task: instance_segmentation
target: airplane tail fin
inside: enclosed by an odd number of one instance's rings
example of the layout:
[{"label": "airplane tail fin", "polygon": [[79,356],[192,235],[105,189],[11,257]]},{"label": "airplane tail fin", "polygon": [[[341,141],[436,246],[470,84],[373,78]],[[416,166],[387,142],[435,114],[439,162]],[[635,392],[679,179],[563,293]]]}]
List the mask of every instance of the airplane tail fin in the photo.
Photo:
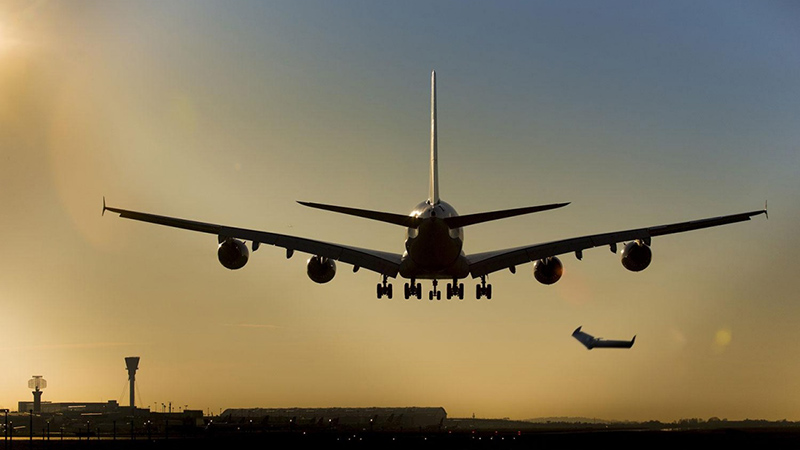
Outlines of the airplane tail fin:
[{"label": "airplane tail fin", "polygon": [[432,70],[431,79],[431,142],[430,165],[430,173],[429,196],[428,203],[432,205],[439,203],[438,174],[437,132],[436,111],[436,73]]}]

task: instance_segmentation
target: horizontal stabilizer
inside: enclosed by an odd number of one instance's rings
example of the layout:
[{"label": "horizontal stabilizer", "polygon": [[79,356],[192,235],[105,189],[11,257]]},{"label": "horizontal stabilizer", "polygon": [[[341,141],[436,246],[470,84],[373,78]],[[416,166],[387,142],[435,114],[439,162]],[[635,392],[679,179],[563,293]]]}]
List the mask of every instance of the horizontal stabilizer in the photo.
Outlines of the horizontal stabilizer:
[{"label": "horizontal stabilizer", "polygon": [[398,214],[352,208],[332,205],[328,205],[315,203],[298,201],[299,204],[310,207],[345,214],[403,226],[407,227],[416,228],[420,225],[421,219],[414,217]]},{"label": "horizontal stabilizer", "polygon": [[543,211],[559,208],[566,206],[570,203],[560,203],[527,207],[514,209],[496,211],[472,214],[462,216],[450,217],[443,219],[450,229],[458,228],[481,223],[522,215]]}]

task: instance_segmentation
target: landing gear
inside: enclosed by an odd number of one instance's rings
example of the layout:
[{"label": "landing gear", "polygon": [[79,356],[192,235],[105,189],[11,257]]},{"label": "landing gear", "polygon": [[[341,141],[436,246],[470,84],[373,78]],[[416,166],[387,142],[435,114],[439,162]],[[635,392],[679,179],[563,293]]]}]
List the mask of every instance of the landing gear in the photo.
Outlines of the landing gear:
[{"label": "landing gear", "polygon": [[385,294],[389,300],[392,298],[392,285],[387,283],[387,276],[383,275],[382,283],[377,284],[377,299],[381,299]]},{"label": "landing gear", "polygon": [[476,298],[479,299],[484,296],[491,301],[492,292],[492,288],[491,284],[486,284],[486,276],[481,276],[481,284],[476,285]]},{"label": "landing gear", "polygon": [[441,300],[441,291],[438,290],[438,280],[434,279],[433,282],[433,287],[431,291],[429,291],[429,300],[433,300],[434,296],[437,300]]},{"label": "landing gear", "polygon": [[412,278],[410,284],[405,282],[404,289],[404,293],[405,299],[409,299],[410,297],[415,296],[420,300],[422,296],[421,291],[421,284],[414,281],[416,280]]},{"label": "landing gear", "polygon": [[463,283],[459,284],[457,279],[453,279],[453,282],[447,284],[446,293],[446,297],[449,301],[453,296],[457,296],[459,299],[463,300],[464,296],[464,287]]}]

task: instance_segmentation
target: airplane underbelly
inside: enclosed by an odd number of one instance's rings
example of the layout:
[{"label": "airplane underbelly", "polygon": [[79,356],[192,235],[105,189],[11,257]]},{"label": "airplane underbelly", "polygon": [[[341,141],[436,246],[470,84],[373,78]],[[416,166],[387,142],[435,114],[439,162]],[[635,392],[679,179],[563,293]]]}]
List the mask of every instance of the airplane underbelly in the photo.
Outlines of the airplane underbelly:
[{"label": "airplane underbelly", "polygon": [[461,279],[466,278],[470,275],[468,262],[462,253],[453,263],[448,266],[437,268],[423,268],[417,265],[411,257],[406,254],[401,264],[399,270],[399,275],[404,278],[425,279]]},{"label": "airplane underbelly", "polygon": [[419,227],[418,234],[413,238],[409,238],[406,242],[407,255],[400,271],[402,276],[408,277],[427,278],[458,276],[465,276],[468,272],[465,261],[458,265],[463,243],[458,237],[451,237],[449,226],[440,221],[425,222]]},{"label": "airplane underbelly", "polygon": [[406,246],[408,253],[413,260],[415,264],[424,269],[441,269],[449,266],[455,262],[461,252],[462,243],[459,239],[451,237],[447,225],[440,221],[426,222],[420,226],[418,235],[414,238],[407,241]]}]

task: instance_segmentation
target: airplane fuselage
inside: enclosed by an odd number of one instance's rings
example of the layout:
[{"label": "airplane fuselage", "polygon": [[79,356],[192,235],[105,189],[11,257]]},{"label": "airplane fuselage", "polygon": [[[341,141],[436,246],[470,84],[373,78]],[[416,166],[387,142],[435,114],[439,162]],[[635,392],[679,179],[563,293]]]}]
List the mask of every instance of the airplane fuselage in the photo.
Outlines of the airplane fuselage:
[{"label": "airplane fuselage", "polygon": [[469,267],[463,249],[464,234],[462,227],[450,229],[442,219],[459,216],[454,208],[442,200],[434,204],[427,201],[421,203],[415,207],[409,216],[424,219],[418,228],[407,228],[405,244],[405,250],[399,270],[400,275],[405,278],[431,279],[464,278],[469,274]]}]

